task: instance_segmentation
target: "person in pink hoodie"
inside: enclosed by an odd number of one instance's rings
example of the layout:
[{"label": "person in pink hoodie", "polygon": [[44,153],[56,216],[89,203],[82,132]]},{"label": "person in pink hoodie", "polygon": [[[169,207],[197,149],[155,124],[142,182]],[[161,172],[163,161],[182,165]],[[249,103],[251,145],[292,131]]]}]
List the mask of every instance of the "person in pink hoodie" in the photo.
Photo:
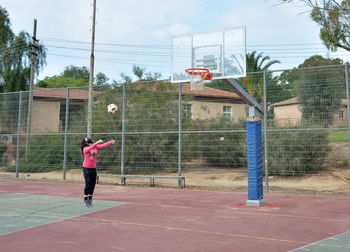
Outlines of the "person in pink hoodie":
[{"label": "person in pink hoodie", "polygon": [[96,159],[98,152],[98,150],[109,146],[110,145],[115,143],[115,139],[105,143],[101,140],[96,141],[94,144],[90,138],[85,137],[81,142],[81,148],[84,159],[83,164],[83,172],[85,181],[84,194],[84,202],[87,207],[92,207],[92,199],[96,182],[97,177],[96,164]]}]

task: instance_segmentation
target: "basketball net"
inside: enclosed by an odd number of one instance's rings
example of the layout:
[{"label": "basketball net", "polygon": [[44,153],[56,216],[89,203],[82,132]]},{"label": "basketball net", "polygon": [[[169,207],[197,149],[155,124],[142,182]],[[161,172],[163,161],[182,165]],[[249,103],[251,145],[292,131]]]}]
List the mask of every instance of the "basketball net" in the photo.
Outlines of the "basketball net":
[{"label": "basketball net", "polygon": [[201,75],[190,75],[190,90],[193,91],[203,90],[204,87],[203,82]]},{"label": "basketball net", "polygon": [[204,88],[203,81],[206,80],[211,80],[212,78],[212,74],[208,69],[202,68],[190,68],[185,70],[189,76],[190,82],[190,90],[192,91],[196,91],[201,90]]}]

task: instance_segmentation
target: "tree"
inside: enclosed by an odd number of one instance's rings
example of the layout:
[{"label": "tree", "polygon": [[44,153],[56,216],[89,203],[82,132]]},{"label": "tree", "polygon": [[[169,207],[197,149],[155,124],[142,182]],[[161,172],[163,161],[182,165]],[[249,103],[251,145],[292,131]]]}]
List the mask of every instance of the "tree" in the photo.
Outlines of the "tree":
[{"label": "tree", "polygon": [[55,76],[57,75],[50,77],[46,77],[42,80],[39,81],[36,85],[37,87],[50,88],[58,88],[73,87],[77,87],[88,86],[88,82],[82,79],[75,79],[62,76]]},{"label": "tree", "polygon": [[321,66],[336,65],[340,65],[344,63],[342,59],[338,58],[333,59],[329,58],[325,58],[321,56],[317,55],[314,55],[307,59],[301,64],[297,67],[300,68],[312,67]]},{"label": "tree", "polygon": [[301,0],[297,1],[289,0],[279,0],[283,3],[300,2],[304,3],[311,8],[311,17],[313,21],[320,25],[320,37],[323,42],[328,49],[335,52],[338,48],[342,48],[350,52],[350,30],[349,32],[350,24],[350,0],[343,0],[339,1],[333,0]]},{"label": "tree", "polygon": [[[14,35],[10,27],[10,20],[8,16],[8,12],[3,8],[0,5],[0,29],[1,33],[0,40],[0,45],[2,46],[6,45],[13,39]],[[3,49],[2,47],[1,49]]]},{"label": "tree", "polygon": [[[279,60],[273,60],[268,56],[263,56],[263,52],[259,53],[259,54],[255,51],[247,54],[246,58],[247,66],[247,76],[241,80],[241,85],[243,85],[251,96],[255,98],[258,102],[262,102],[263,92],[263,71],[267,71],[273,64],[281,63]],[[269,72],[266,77],[266,83],[272,83],[272,76]]]},{"label": "tree", "polygon": [[[279,84],[279,85],[283,85],[290,95],[289,99],[290,98],[293,97],[298,96],[298,92],[295,87],[293,89],[294,84],[298,82],[300,78],[300,70],[301,68],[312,67],[321,66],[334,65],[338,65],[343,64],[342,60],[338,58],[334,59],[324,58],[321,56],[316,55],[307,59],[301,64],[296,68],[290,70],[286,70],[282,72],[278,78]],[[280,100],[276,101],[276,102],[288,99],[288,97],[284,97],[282,96]]]},{"label": "tree", "polygon": [[349,9],[350,5],[350,1],[344,0],[339,4],[333,0],[331,1],[329,0],[324,2],[323,8],[319,8],[316,4],[311,13],[311,16],[313,20],[321,26],[320,33],[320,37],[323,42],[327,48],[333,51],[336,51],[338,47],[342,48],[350,52],[350,35],[349,31],[350,21],[350,13]]},{"label": "tree", "polygon": [[204,84],[207,87],[213,88],[225,91],[229,91],[228,90],[227,84],[224,83],[220,80],[213,80],[209,82]]},{"label": "tree", "polygon": [[109,78],[104,74],[104,73],[100,72],[96,74],[95,80],[95,84],[100,86],[104,85],[108,85]]},{"label": "tree", "polygon": [[132,78],[124,73],[121,73],[120,76],[121,78],[123,83],[131,83],[132,82]]},{"label": "tree", "polygon": [[134,75],[138,77],[139,79],[143,79],[142,78],[145,72],[145,68],[143,68],[137,65],[133,65],[133,71]]},{"label": "tree", "polygon": [[42,80],[39,81],[36,86],[40,87],[51,88],[58,88],[73,87],[88,86],[89,84],[89,71],[85,66],[81,67],[71,65],[66,67],[60,75],[55,75],[51,77],[46,77]]},{"label": "tree", "polygon": [[262,52],[258,54],[256,53],[258,52],[254,51],[250,53],[247,53],[246,59],[247,63],[247,73],[256,72],[261,72],[267,70],[268,70],[268,68],[274,64],[281,63],[279,60],[270,60],[272,59],[268,56],[263,56],[263,52]]},{"label": "tree", "polygon": [[[42,80],[40,80],[37,84],[38,87],[53,88],[76,87],[81,87],[89,85],[89,70],[85,66],[81,67],[71,65],[66,67],[65,67],[64,71],[59,75],[55,75],[51,77],[46,77]],[[95,83],[101,90],[101,86],[106,86],[102,89],[108,89],[108,83],[109,79],[104,73],[100,72],[95,75]]]},{"label": "tree", "polygon": [[279,95],[275,97],[279,97],[273,102],[277,102],[281,101],[297,96],[296,90],[293,88],[293,84],[296,80],[296,76],[295,71],[297,70],[284,70],[278,77],[278,84],[276,85],[283,87],[284,92],[281,92],[285,95]]},{"label": "tree", "polygon": [[61,74],[61,76],[68,78],[77,79],[81,79],[87,82],[89,82],[89,71],[86,66],[80,67],[71,65],[66,67],[65,67],[64,71]]},{"label": "tree", "polygon": [[[344,72],[342,66],[333,66],[344,62],[340,59],[327,59],[320,56],[313,56],[305,60],[303,64],[299,65],[300,70],[297,71],[298,76],[297,80],[298,96],[299,103],[301,104],[303,119],[308,122],[318,124],[318,125],[328,127],[332,122],[334,118],[334,114],[339,110],[344,88],[341,83],[344,83]],[[325,68],[315,68],[311,66],[326,66],[330,65],[333,67]]]},{"label": "tree", "polygon": [[161,73],[157,72],[148,72],[145,74],[146,76],[145,80],[150,81],[155,81],[161,78]]},{"label": "tree", "polygon": [[[134,75],[138,78],[138,81],[156,81],[160,79],[161,77],[161,73],[157,72],[146,72],[146,68],[143,68],[137,65],[133,65],[132,71]],[[133,82],[133,81],[132,77],[124,73],[121,73],[120,75],[121,81],[118,82],[114,81],[113,86],[114,86],[117,84],[125,83],[129,83]]]},{"label": "tree", "polygon": [[[27,90],[29,87],[30,77],[31,53],[31,37],[28,32],[22,31],[17,35],[14,34],[11,29],[11,25],[8,13],[5,9],[0,6],[0,83],[0,92],[10,92],[23,90]],[[36,49],[35,72],[37,75],[46,63],[46,50],[44,46],[39,43]]]},{"label": "tree", "polygon": [[[157,72],[146,72],[146,68],[143,68],[137,65],[133,65],[133,74],[137,76],[139,80],[154,81],[158,80],[161,77],[161,73]],[[145,77],[145,78],[142,77],[146,76]]]}]

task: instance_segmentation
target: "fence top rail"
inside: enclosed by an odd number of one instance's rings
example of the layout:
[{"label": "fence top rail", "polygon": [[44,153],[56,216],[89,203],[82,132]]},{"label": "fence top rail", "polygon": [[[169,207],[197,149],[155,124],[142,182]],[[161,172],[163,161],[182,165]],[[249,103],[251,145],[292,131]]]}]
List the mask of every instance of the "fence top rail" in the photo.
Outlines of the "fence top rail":
[{"label": "fence top rail", "polygon": [[[133,135],[138,134],[138,135],[159,134],[178,134],[179,132],[183,134],[198,133],[244,133],[246,132],[245,128],[240,130],[206,130],[188,131],[184,130],[180,131],[129,131],[125,131],[124,134],[127,135]],[[60,133],[32,133],[31,135],[35,136],[46,135],[66,135],[64,134],[71,135],[86,135],[86,132],[64,132]],[[95,135],[112,135],[110,134],[117,135],[121,135],[124,133],[120,132],[93,132],[90,134]],[[21,134],[24,135],[26,134]]]},{"label": "fence top rail", "polygon": [[[245,133],[247,129],[239,129],[237,130],[202,130],[190,131],[186,130],[178,131],[134,131],[124,132],[125,135],[141,135],[164,134],[179,134],[177,133],[186,134],[194,134],[198,133],[202,134],[205,133],[209,134],[222,133]],[[325,130],[330,131],[335,131],[348,130],[348,126],[344,128],[267,128],[266,131],[269,132],[274,132],[295,131],[321,131]],[[61,132],[57,133],[31,133],[32,136],[50,136],[58,135],[56,136],[71,135],[80,135],[85,136],[86,132]],[[92,135],[122,135],[122,132],[93,132]],[[0,135],[8,135],[8,133],[0,133]],[[27,134],[23,133],[19,136],[25,135]]]}]

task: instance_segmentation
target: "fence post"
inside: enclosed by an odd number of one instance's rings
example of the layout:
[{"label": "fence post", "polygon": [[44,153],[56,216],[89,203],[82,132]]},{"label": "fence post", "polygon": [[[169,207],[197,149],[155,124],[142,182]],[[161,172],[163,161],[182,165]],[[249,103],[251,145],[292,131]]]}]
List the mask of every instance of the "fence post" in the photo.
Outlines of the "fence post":
[{"label": "fence post", "polygon": [[20,91],[19,94],[19,105],[18,114],[17,131],[17,137],[16,154],[16,179],[20,178],[19,177],[19,173],[20,157],[20,146],[21,130],[21,126],[22,108],[22,91]]},{"label": "fence post", "polygon": [[[178,176],[181,176],[182,174],[182,83],[179,83],[178,86],[179,90],[178,105]],[[179,185],[180,187],[181,185],[181,181],[178,181]]]},{"label": "fence post", "polygon": [[349,83],[348,68],[348,64],[345,64],[345,79],[346,89],[347,105],[347,112],[348,128],[348,144],[350,150],[350,108],[349,110],[350,106],[349,89]]},{"label": "fence post", "polygon": [[267,134],[267,122],[268,118],[267,103],[267,97],[266,78],[266,70],[264,70],[263,73],[263,88],[264,110],[264,121],[263,125],[264,131],[264,154],[265,174],[265,190],[268,191],[269,189],[269,181],[268,159],[268,153]]},{"label": "fence post", "polygon": [[70,93],[70,89],[68,86],[66,89],[66,100],[65,117],[65,121],[64,138],[64,152],[63,169],[63,180],[66,181],[67,160],[67,135],[68,131],[69,115],[69,107]]},{"label": "fence post", "polygon": [[[124,170],[125,146],[125,118],[126,100],[126,83],[124,83],[122,87],[122,93],[123,91],[122,100],[122,131],[121,138],[122,136],[121,147],[121,166],[120,164],[121,170],[121,175],[123,176],[125,172]],[[124,184],[125,182],[125,181],[122,176],[121,179],[121,184]]]}]

